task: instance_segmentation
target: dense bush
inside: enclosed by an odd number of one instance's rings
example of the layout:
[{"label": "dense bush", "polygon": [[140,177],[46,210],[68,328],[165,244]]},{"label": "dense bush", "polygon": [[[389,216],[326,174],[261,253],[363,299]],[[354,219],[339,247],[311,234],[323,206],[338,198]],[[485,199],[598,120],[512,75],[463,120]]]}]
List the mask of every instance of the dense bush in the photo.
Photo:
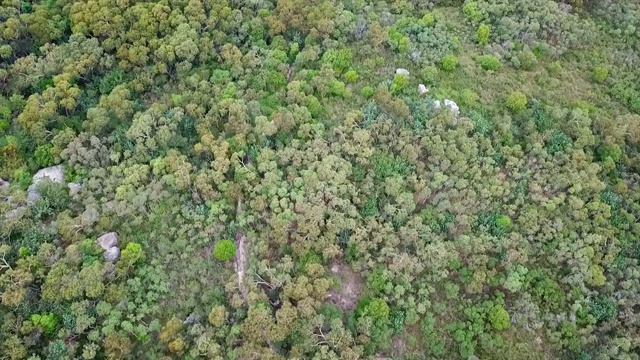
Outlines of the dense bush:
[{"label": "dense bush", "polygon": [[511,110],[517,112],[526,109],[527,103],[527,96],[523,92],[516,91],[509,95],[506,101],[506,106]]},{"label": "dense bush", "polygon": [[222,261],[226,261],[232,259],[235,255],[236,251],[236,247],[233,241],[228,239],[218,241],[214,249],[214,255],[218,260]]},{"label": "dense bush", "polygon": [[497,71],[501,68],[501,64],[499,59],[497,57],[490,55],[484,55],[477,58],[477,63],[485,70]]}]

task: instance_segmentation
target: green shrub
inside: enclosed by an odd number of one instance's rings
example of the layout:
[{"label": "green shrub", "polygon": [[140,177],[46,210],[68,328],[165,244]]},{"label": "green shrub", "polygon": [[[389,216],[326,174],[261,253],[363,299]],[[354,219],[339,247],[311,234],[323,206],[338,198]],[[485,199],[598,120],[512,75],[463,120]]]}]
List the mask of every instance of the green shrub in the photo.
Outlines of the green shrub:
[{"label": "green shrub", "polygon": [[460,92],[459,99],[459,103],[464,106],[467,107],[472,107],[476,105],[480,99],[479,95],[471,89],[465,88]]},{"label": "green shrub", "polygon": [[592,75],[593,80],[598,83],[602,83],[607,79],[608,75],[608,69],[602,66],[598,66],[594,68]]},{"label": "green shrub", "polygon": [[457,68],[459,63],[457,57],[454,55],[446,55],[442,60],[442,69],[449,72],[453,71]]},{"label": "green shrub", "polygon": [[517,55],[518,64],[517,68],[518,67],[524,70],[530,70],[534,68],[537,63],[537,59],[534,53],[530,51],[524,51]]},{"label": "green shrub", "polygon": [[428,27],[429,27],[435,24],[436,20],[434,14],[430,12],[424,14],[420,21],[421,25]]},{"label": "green shrub", "polygon": [[558,60],[547,65],[547,70],[551,75],[559,73],[562,69],[562,66]]},{"label": "green shrub", "polygon": [[215,247],[214,251],[214,255],[218,260],[222,261],[226,261],[232,259],[235,255],[236,251],[236,247],[234,242],[230,239],[226,239],[218,242]]},{"label": "green shrub", "polygon": [[561,152],[565,152],[572,144],[572,140],[569,136],[559,130],[555,130],[546,145],[549,153],[553,154]]},{"label": "green shrub", "polygon": [[407,76],[400,74],[396,74],[392,82],[390,87],[390,91],[392,94],[396,94],[400,92],[407,87],[409,83],[409,79]]},{"label": "green shrub", "polygon": [[493,132],[494,128],[494,124],[484,116],[480,113],[475,111],[470,111],[469,117],[474,125],[474,130],[478,133],[485,136],[489,135]]},{"label": "green shrub", "polygon": [[368,99],[372,97],[375,91],[373,87],[369,86],[366,86],[361,89],[361,96]]},{"label": "green shrub", "polygon": [[433,66],[426,66],[420,73],[420,78],[427,84],[433,84],[437,78],[438,76],[439,71],[437,67]]},{"label": "green shrub", "polygon": [[475,35],[476,35],[476,39],[480,45],[487,45],[488,43],[490,32],[490,28],[489,26],[485,24],[481,24],[478,28]]},{"label": "green shrub", "polygon": [[135,242],[129,242],[126,246],[121,253],[121,261],[124,261],[130,264],[133,264],[144,258],[141,245]]},{"label": "green shrub", "polygon": [[39,167],[48,167],[54,165],[54,157],[52,153],[53,146],[48,144],[46,145],[42,145],[37,147],[34,153],[34,160]]},{"label": "green shrub", "polygon": [[470,2],[463,6],[463,13],[473,22],[477,22],[481,20],[483,16],[482,12],[478,9],[478,5],[477,2]]},{"label": "green shrub", "polygon": [[496,71],[500,69],[502,65],[501,66],[500,60],[496,57],[492,55],[484,55],[477,58],[477,63],[485,70]]},{"label": "green shrub", "polygon": [[618,162],[622,155],[622,150],[619,145],[615,144],[605,144],[603,143],[597,147],[596,151],[597,157],[599,161],[603,161],[609,157],[614,162]]},{"label": "green shrub", "polygon": [[45,335],[50,336],[54,333],[59,322],[59,318],[53,313],[48,313],[44,314],[35,314],[31,315],[30,319],[33,324],[41,330]]},{"label": "green shrub", "polygon": [[359,76],[357,72],[354,70],[350,70],[345,73],[345,80],[349,83],[354,83],[358,80]]},{"label": "green shrub", "polygon": [[325,52],[322,58],[323,62],[330,64],[335,71],[340,74],[352,66],[353,59],[353,55],[350,49],[342,49],[338,50],[334,49],[330,49]]},{"label": "green shrub", "polygon": [[494,329],[499,330],[504,330],[509,328],[510,324],[510,318],[509,314],[506,310],[503,305],[494,305],[491,309],[488,314],[488,318],[491,325]]},{"label": "green shrub", "polygon": [[0,135],[4,134],[5,133],[8,128],[9,130],[10,124],[8,120],[7,120],[0,120]]},{"label": "green shrub", "polygon": [[349,97],[350,93],[351,92],[347,89],[346,84],[338,80],[333,80],[330,85],[330,89],[329,90],[331,94],[338,97],[343,98]]},{"label": "green shrub", "polygon": [[519,91],[511,93],[507,99],[506,104],[507,108],[515,112],[517,112],[525,110],[527,105],[527,96],[523,93]]},{"label": "green shrub", "polygon": [[17,169],[13,172],[12,178],[12,182],[18,184],[21,188],[25,189],[30,185],[32,178],[32,177],[27,167],[24,166]]}]

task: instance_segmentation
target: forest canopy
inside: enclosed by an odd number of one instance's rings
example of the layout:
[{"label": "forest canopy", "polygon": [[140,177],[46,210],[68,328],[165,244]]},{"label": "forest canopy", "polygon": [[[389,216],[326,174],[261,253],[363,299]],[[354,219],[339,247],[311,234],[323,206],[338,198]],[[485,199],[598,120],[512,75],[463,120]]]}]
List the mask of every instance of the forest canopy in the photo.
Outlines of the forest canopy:
[{"label": "forest canopy", "polygon": [[0,359],[261,359],[505,359],[639,360],[640,354],[640,6],[636,0],[156,0],[6,0],[0,3]]}]

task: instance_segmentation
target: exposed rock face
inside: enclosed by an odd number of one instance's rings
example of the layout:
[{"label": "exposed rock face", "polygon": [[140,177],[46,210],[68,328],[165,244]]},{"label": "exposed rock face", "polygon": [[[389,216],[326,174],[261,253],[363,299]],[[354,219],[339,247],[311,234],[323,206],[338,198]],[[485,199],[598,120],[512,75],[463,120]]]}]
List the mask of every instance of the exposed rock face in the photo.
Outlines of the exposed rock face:
[{"label": "exposed rock face", "polygon": [[202,317],[202,316],[194,312],[195,313],[191,313],[184,321],[183,324],[186,325],[191,325],[196,323],[200,321]]},{"label": "exposed rock face", "polygon": [[119,240],[117,233],[113,232],[112,232],[101,235],[102,236],[98,237],[97,242],[100,247],[105,250],[108,250],[114,247],[118,244],[118,240]]},{"label": "exposed rock face", "polygon": [[56,183],[64,183],[65,179],[64,174],[64,168],[60,165],[55,166],[41,169],[33,176],[32,183],[28,188],[27,199],[27,204],[31,205],[40,198],[40,194],[37,188],[39,184],[47,179]]},{"label": "exposed rock face", "polygon": [[118,261],[120,257],[120,250],[119,248],[114,246],[105,251],[103,255],[104,260],[108,262],[114,263]]},{"label": "exposed rock face", "polygon": [[0,193],[8,190],[10,186],[10,183],[6,181],[1,178],[0,179]]},{"label": "exposed rock face", "polygon": [[424,84],[419,84],[418,86],[418,90],[421,95],[427,94],[429,90],[428,89]]},{"label": "exposed rock face", "polygon": [[399,68],[396,70],[396,74],[398,74],[408,76],[410,75],[410,73],[407,69]]}]

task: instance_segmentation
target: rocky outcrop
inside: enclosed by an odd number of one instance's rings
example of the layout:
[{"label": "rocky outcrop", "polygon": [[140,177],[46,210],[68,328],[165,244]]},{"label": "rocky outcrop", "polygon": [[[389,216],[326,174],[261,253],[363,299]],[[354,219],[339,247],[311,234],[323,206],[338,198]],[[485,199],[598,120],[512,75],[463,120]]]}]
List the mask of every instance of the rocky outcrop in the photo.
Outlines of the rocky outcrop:
[{"label": "rocky outcrop", "polygon": [[104,234],[97,238],[96,242],[101,248],[105,250],[103,257],[106,262],[114,263],[118,261],[120,257],[120,250],[117,246],[119,238],[116,232],[110,232]]},{"label": "rocky outcrop", "polygon": [[28,188],[27,192],[27,204],[31,205],[40,198],[40,194],[38,190],[38,185],[44,181],[48,180],[57,183],[65,183],[64,168],[60,165],[56,166],[41,169],[33,176],[32,183]]},{"label": "rocky outcrop", "polygon": [[100,247],[105,250],[107,250],[113,247],[117,246],[119,239],[117,233],[113,232],[109,232],[104,234],[99,237],[98,236],[97,242]]}]

